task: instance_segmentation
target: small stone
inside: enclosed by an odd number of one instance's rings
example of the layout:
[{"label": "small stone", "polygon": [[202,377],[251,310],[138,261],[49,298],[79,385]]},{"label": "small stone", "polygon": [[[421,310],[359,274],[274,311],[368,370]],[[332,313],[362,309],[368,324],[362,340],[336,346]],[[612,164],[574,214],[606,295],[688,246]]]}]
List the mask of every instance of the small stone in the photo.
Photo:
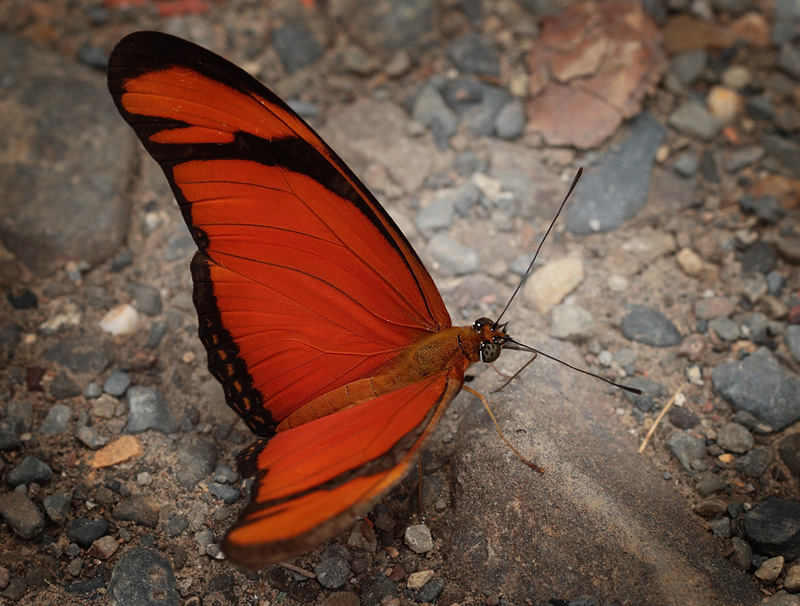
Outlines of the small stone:
[{"label": "small stone", "polygon": [[178,462],[175,473],[179,483],[185,487],[190,488],[213,472],[217,464],[218,454],[214,441],[205,436],[190,436],[180,440],[177,447],[177,456]]},{"label": "small stone", "polygon": [[71,505],[72,495],[68,492],[59,492],[48,496],[43,499],[43,505],[46,513],[53,522],[59,525],[65,521]]},{"label": "small stone", "polygon": [[551,320],[550,335],[557,339],[575,341],[582,341],[590,337],[594,328],[594,320],[590,312],[583,308],[577,305],[557,305],[551,309]]},{"label": "small stone", "polygon": [[106,444],[107,439],[99,434],[95,428],[85,425],[79,425],[76,430],[75,434],[79,441],[89,448],[93,450],[99,449]]},{"label": "small stone", "polygon": [[239,499],[241,495],[239,490],[234,487],[222,484],[214,483],[210,483],[208,486],[209,492],[215,496],[223,500],[225,503],[230,504],[236,503]]},{"label": "small stone", "polygon": [[82,547],[89,548],[94,541],[105,535],[109,528],[109,524],[104,518],[94,519],[89,519],[81,517],[75,517],[69,523],[66,530],[67,537]]},{"label": "small stone", "polygon": [[758,568],[754,574],[759,579],[766,584],[771,584],[775,582],[783,569],[784,561],[785,561],[783,556],[777,556],[765,560]]},{"label": "small stone", "polygon": [[732,342],[736,341],[742,336],[738,325],[728,318],[724,317],[712,319],[707,326],[722,340],[728,342]]},{"label": "small stone", "polygon": [[727,504],[723,499],[715,497],[709,497],[697,503],[694,509],[698,514],[710,518],[726,514],[727,509]]},{"label": "small stone", "polygon": [[25,539],[31,539],[37,536],[44,528],[44,518],[36,506],[27,495],[16,491],[0,494],[0,516],[16,534]]},{"label": "small stone", "polygon": [[773,497],[764,502],[759,504],[744,515],[743,520],[744,536],[763,553],[774,556],[781,555],[787,559],[792,560],[800,556],[800,503],[785,500]]},{"label": "small stone", "polygon": [[119,542],[113,537],[106,535],[94,541],[88,552],[88,556],[104,560],[108,559],[119,549]]},{"label": "small stone", "polygon": [[734,91],[721,86],[713,86],[709,92],[706,101],[710,114],[723,123],[729,123],[733,121],[741,111],[743,101],[740,95]]},{"label": "small stone", "polygon": [[731,539],[733,548],[733,553],[731,556],[731,560],[732,564],[741,570],[746,571],[751,567],[752,549],[747,541],[737,536],[735,536]]},{"label": "small stone", "polygon": [[82,395],[82,391],[79,385],[74,381],[65,373],[61,372],[55,377],[51,383],[48,390],[51,396],[58,400],[66,399],[76,397]]},{"label": "small stone", "polygon": [[703,141],[709,141],[715,137],[721,129],[722,123],[720,120],[707,111],[705,107],[699,103],[692,101],[688,101],[673,112],[669,117],[668,121],[671,126],[687,136],[693,137]]},{"label": "small stone", "polygon": [[688,248],[683,248],[676,254],[676,260],[682,271],[690,276],[697,277],[701,275],[703,271],[704,264],[701,258],[692,250]]},{"label": "small stone", "polygon": [[50,409],[41,426],[38,432],[44,435],[56,435],[66,432],[69,428],[69,423],[72,418],[72,408],[63,404],[54,404]]},{"label": "small stone", "polygon": [[747,477],[758,478],[764,474],[772,461],[772,456],[769,450],[765,448],[757,448],[750,451],[745,455],[736,460],[735,468]]},{"label": "small stone", "polygon": [[694,308],[697,316],[702,319],[711,319],[724,316],[729,316],[734,312],[735,308],[734,304],[728,299],[724,297],[714,297],[706,299],[701,299],[695,302]]},{"label": "small stone", "polygon": [[189,528],[188,516],[184,514],[175,514],[174,516],[170,517],[164,525],[164,532],[169,537],[176,537],[180,535]]},{"label": "small stone", "polygon": [[732,537],[731,528],[731,522],[729,517],[720,517],[710,521],[709,524],[714,535],[719,538],[728,539]]},{"label": "small stone", "polygon": [[415,553],[426,553],[434,548],[430,530],[423,524],[408,527],[405,533],[404,540],[407,546],[412,549]]},{"label": "small stone", "polygon": [[444,233],[437,233],[429,240],[428,247],[429,253],[434,260],[440,273],[444,275],[462,275],[475,272],[480,266],[480,259],[476,251],[469,247],[457,243]]},{"label": "small stone", "polygon": [[158,523],[158,513],[152,506],[146,496],[139,494],[135,494],[124,499],[112,510],[112,518],[119,521],[129,521],[135,524],[151,528],[155,528]]},{"label": "small stone", "polygon": [[703,439],[680,431],[676,431],[671,434],[667,440],[667,445],[686,471],[692,471],[694,468],[692,464],[695,461],[702,460],[706,454],[705,443]]},{"label": "small stone", "polygon": [[727,68],[723,73],[721,79],[722,83],[734,89],[740,90],[749,85],[752,80],[752,72],[747,67],[739,65],[735,65]]},{"label": "small stone", "polygon": [[410,574],[407,580],[407,587],[412,590],[416,590],[420,589],[432,579],[435,575],[433,570],[428,569]]},{"label": "small stone", "polygon": [[174,417],[170,406],[161,393],[151,388],[139,386],[129,387],[126,395],[129,406],[129,412],[128,421],[125,428],[126,433],[140,433],[148,429],[155,429],[167,434],[174,433],[177,429],[178,425]]},{"label": "small stone", "polygon": [[778,446],[778,453],[782,461],[786,466],[794,477],[800,479],[800,434],[796,433],[788,436],[781,440]]},{"label": "small stone", "polygon": [[723,425],[718,432],[717,442],[721,447],[727,451],[742,454],[747,452],[754,446],[754,439],[751,433],[744,426],[731,422]]},{"label": "small stone", "polygon": [[45,484],[50,481],[53,475],[52,469],[46,463],[35,457],[31,456],[26,456],[19,464],[6,475],[6,482],[12,486],[27,485],[32,483]]},{"label": "small stone", "polygon": [[119,369],[114,369],[104,383],[103,390],[106,394],[116,397],[121,397],[124,395],[131,383],[131,378],[127,373]]},{"label": "small stone", "polygon": [[724,491],[728,485],[724,479],[715,473],[708,471],[704,471],[697,475],[695,487],[696,491],[703,497],[707,497],[716,492]]},{"label": "small stone", "polygon": [[661,312],[641,305],[632,304],[627,307],[628,312],[622,319],[622,331],[624,336],[630,340],[640,342],[657,347],[666,347],[680,344],[682,339],[675,325]]},{"label": "small stone", "polygon": [[538,313],[547,314],[553,307],[559,303],[583,281],[584,277],[583,259],[575,257],[566,257],[561,259],[550,262],[532,274],[523,288],[523,296],[526,302]]},{"label": "small stone", "polygon": [[783,586],[788,591],[793,593],[800,592],[800,564],[795,564],[789,567],[786,573]]},{"label": "small stone", "polygon": [[130,459],[141,455],[143,451],[141,444],[134,436],[124,436],[97,451],[89,458],[89,465],[95,469],[112,466]]},{"label": "small stone", "polygon": [[361,519],[354,524],[348,537],[347,544],[351,548],[363,550],[369,552],[375,552],[378,547],[378,542],[375,531],[369,524]]},{"label": "small stone", "polygon": [[688,178],[693,176],[697,173],[699,165],[699,158],[696,152],[688,151],[679,155],[674,161],[672,165],[675,171],[682,176]]},{"label": "small stone", "polygon": [[107,593],[110,603],[119,605],[158,604],[162,606],[179,606],[180,596],[172,566],[167,558],[153,550],[138,547],[127,549],[115,563],[107,589]]},{"label": "small stone", "polygon": [[461,73],[478,75],[500,77],[500,61],[497,52],[489,40],[475,34],[469,33],[463,35],[452,42],[447,49],[447,55]]},{"label": "small stone", "polygon": [[419,603],[431,603],[436,600],[444,589],[445,583],[444,579],[440,577],[437,577],[425,584],[420,590],[414,598],[415,601]]},{"label": "small stone", "polygon": [[345,584],[351,573],[349,564],[345,559],[336,557],[323,560],[315,565],[314,569],[318,582],[324,587],[330,589],[339,589]]},{"label": "small stone", "polygon": [[518,138],[522,135],[525,124],[525,114],[521,101],[515,100],[506,104],[497,115],[495,119],[495,132],[499,138],[507,140],[513,140]]},{"label": "small stone", "polygon": [[431,231],[450,228],[453,223],[455,213],[454,200],[453,196],[439,195],[435,200],[423,208],[417,215],[415,222],[417,228],[421,231]]},{"label": "small stone", "polygon": [[112,335],[121,335],[128,334],[134,331],[138,324],[138,313],[134,307],[129,304],[125,303],[114,308],[104,315],[99,324],[102,330]]}]

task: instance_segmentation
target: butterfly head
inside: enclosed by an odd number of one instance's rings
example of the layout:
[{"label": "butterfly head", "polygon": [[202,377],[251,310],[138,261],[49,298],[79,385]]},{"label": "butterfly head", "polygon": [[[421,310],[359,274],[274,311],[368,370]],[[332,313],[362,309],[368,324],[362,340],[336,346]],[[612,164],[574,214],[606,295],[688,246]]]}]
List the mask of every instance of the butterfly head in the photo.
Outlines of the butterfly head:
[{"label": "butterfly head", "polygon": [[507,323],[498,325],[488,318],[483,317],[475,321],[473,328],[478,334],[480,338],[479,352],[480,360],[485,363],[494,363],[499,357],[503,347],[510,339],[506,331]]}]

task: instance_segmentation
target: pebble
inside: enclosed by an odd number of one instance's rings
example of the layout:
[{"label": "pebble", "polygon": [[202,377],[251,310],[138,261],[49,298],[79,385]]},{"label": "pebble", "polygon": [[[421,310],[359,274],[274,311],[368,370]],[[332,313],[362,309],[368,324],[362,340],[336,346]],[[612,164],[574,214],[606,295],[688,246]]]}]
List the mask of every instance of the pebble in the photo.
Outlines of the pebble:
[{"label": "pebble", "polygon": [[789,567],[784,578],[784,589],[792,593],[800,592],[800,564],[795,564]]},{"label": "pebble", "polygon": [[734,149],[724,160],[724,167],[727,172],[734,173],[761,160],[764,155],[764,149],[756,145]]},{"label": "pebble", "polygon": [[272,34],[272,45],[285,69],[290,74],[312,64],[323,55],[324,50],[319,42],[312,32],[302,24],[294,23],[289,23],[276,28]]},{"label": "pebble", "polygon": [[25,539],[31,539],[37,536],[44,528],[44,518],[38,508],[28,496],[18,491],[12,491],[0,495],[0,515],[16,534]]},{"label": "pebble", "polygon": [[350,576],[351,572],[348,562],[344,558],[336,557],[332,557],[320,561],[314,567],[314,571],[320,584],[327,589],[338,589],[342,587]]},{"label": "pebble", "polygon": [[71,520],[66,529],[66,534],[69,539],[84,548],[89,548],[94,541],[105,535],[109,528],[109,524],[104,518],[93,519],[89,519],[81,517],[76,517]]},{"label": "pebble", "polygon": [[500,77],[500,63],[498,53],[489,40],[475,34],[467,33],[454,40],[446,49],[447,55],[460,72],[467,74]]},{"label": "pebble", "polygon": [[734,304],[727,298],[723,297],[714,297],[710,298],[697,300],[694,305],[695,312],[698,317],[704,319],[711,319],[723,316],[729,316],[734,312],[735,308]]},{"label": "pebble", "polygon": [[397,585],[387,577],[381,573],[374,580],[365,582],[361,595],[361,602],[362,606],[379,606],[386,603],[389,598],[397,595]]},{"label": "pebble", "polygon": [[437,133],[441,139],[436,138],[437,145],[442,149],[447,149],[449,138],[456,133],[459,121],[456,115],[447,105],[438,89],[429,83],[421,88],[415,99],[412,110],[412,118],[422,124],[429,127],[437,126]]},{"label": "pebble", "polygon": [[0,422],[0,451],[4,451],[13,450],[19,447],[21,443],[14,426],[14,423],[6,419],[2,419]]},{"label": "pebble", "polygon": [[6,482],[12,486],[27,485],[32,483],[45,484],[50,481],[53,475],[52,469],[46,463],[35,457],[31,456],[26,456],[18,465],[7,473],[6,478]]},{"label": "pebble", "polygon": [[189,524],[188,517],[184,514],[179,513],[170,516],[170,517],[163,526],[165,534],[169,537],[176,537],[180,535],[189,528]]},{"label": "pebble", "polygon": [[137,525],[154,528],[158,525],[159,514],[152,506],[148,498],[142,494],[137,494],[124,498],[112,511],[112,518],[119,521],[127,521],[132,522]]},{"label": "pebble", "polygon": [[378,540],[374,528],[363,520],[358,520],[352,527],[347,542],[348,547],[361,550],[372,553],[376,551],[378,547]]},{"label": "pebble", "polygon": [[594,328],[594,320],[590,312],[584,308],[577,305],[556,305],[551,310],[550,314],[551,318],[550,335],[557,339],[572,341],[584,341],[592,335]]},{"label": "pebble", "polygon": [[69,424],[72,417],[72,408],[63,404],[54,404],[50,409],[42,424],[39,429],[39,433],[45,435],[57,435],[66,432],[69,428]]},{"label": "pebble", "polygon": [[758,272],[765,275],[774,270],[777,263],[777,254],[775,250],[769,243],[759,240],[751,245],[740,257],[743,275],[755,272]]},{"label": "pebble", "polygon": [[623,335],[630,340],[640,342],[657,347],[667,347],[680,344],[682,339],[676,327],[662,312],[640,305],[632,304],[627,306],[628,313],[622,319],[621,325]]},{"label": "pebble", "polygon": [[82,395],[82,388],[66,374],[62,372],[55,377],[51,383],[48,389],[49,392],[52,397],[58,400],[76,397]]},{"label": "pebble", "polygon": [[538,313],[545,314],[558,304],[584,280],[584,274],[583,259],[576,257],[565,257],[557,260],[551,261],[533,273],[524,286],[522,292],[524,300]]},{"label": "pebble", "polygon": [[792,434],[782,439],[778,446],[778,453],[782,461],[794,477],[800,479],[800,434]]},{"label": "pebble", "polygon": [[79,441],[92,450],[96,450],[104,446],[107,442],[107,438],[100,435],[98,431],[93,427],[84,424],[80,424],[76,427],[75,436]]},{"label": "pebble", "polygon": [[765,448],[757,448],[750,451],[742,457],[738,458],[735,464],[736,469],[746,476],[754,478],[760,478],[766,471],[772,460],[772,456],[769,450]]},{"label": "pebble", "polygon": [[107,589],[107,594],[113,604],[123,604],[127,606],[148,606],[155,603],[161,606],[179,606],[180,598],[174,573],[168,560],[162,555],[150,549],[137,547],[127,549],[116,562]]},{"label": "pebble", "polygon": [[666,392],[665,388],[659,383],[645,377],[638,377],[634,376],[626,379],[625,384],[631,387],[639,389],[643,393],[637,394],[627,392],[623,392],[624,396],[635,405],[637,409],[643,412],[648,412],[654,409],[656,400],[665,396]]},{"label": "pebble", "polygon": [[127,372],[120,369],[113,369],[103,385],[103,392],[111,396],[117,397],[121,397],[124,395],[131,383],[131,379]]},{"label": "pebble", "polygon": [[460,275],[473,273],[480,268],[480,259],[476,251],[469,247],[460,244],[454,241],[447,235],[443,233],[437,233],[430,239],[427,250],[437,265],[440,274],[447,275]]},{"label": "pebble", "polygon": [[715,537],[725,539],[730,539],[732,535],[730,518],[726,517],[720,517],[709,521],[709,525]]},{"label": "pebble", "polygon": [[785,561],[783,556],[777,556],[768,559],[763,562],[754,573],[756,577],[766,584],[768,585],[774,583],[783,570],[784,562]]},{"label": "pebble", "polygon": [[435,574],[433,570],[429,569],[412,573],[408,576],[407,583],[407,587],[412,590],[417,590],[423,587],[427,583],[434,578]]},{"label": "pebble", "polygon": [[125,303],[118,306],[112,309],[103,316],[99,323],[100,328],[106,332],[115,336],[128,334],[134,331],[138,325],[139,319],[137,310],[129,304]]},{"label": "pebble", "polygon": [[96,540],[88,550],[88,556],[103,560],[108,560],[119,549],[119,543],[113,536],[106,535]]},{"label": "pebble", "polygon": [[209,492],[215,496],[221,499],[228,504],[232,504],[238,501],[241,495],[240,491],[233,487],[227,485],[215,483],[210,483],[208,486]]},{"label": "pebble", "polygon": [[408,526],[405,532],[404,539],[406,545],[416,553],[427,553],[433,549],[433,543],[430,531],[424,524]]},{"label": "pebble", "polygon": [[695,101],[688,101],[679,107],[669,116],[668,121],[669,125],[685,135],[704,141],[710,141],[718,134],[722,127],[722,122],[714,116],[701,104]]},{"label": "pebble", "polygon": [[415,601],[419,603],[432,603],[438,598],[444,589],[445,585],[444,579],[440,577],[436,577],[422,587],[414,598]]},{"label": "pebble", "polygon": [[744,536],[761,552],[772,556],[782,555],[788,560],[792,560],[800,556],[800,503],[781,499],[773,497],[757,505],[743,516],[743,526]]},{"label": "pebble", "polygon": [[97,417],[105,419],[113,419],[121,402],[115,398],[107,394],[103,394],[92,401],[90,413],[93,417]]},{"label": "pebble", "polygon": [[674,76],[682,85],[686,87],[690,86],[699,78],[706,68],[708,58],[706,52],[702,49],[696,49],[677,54],[673,57],[670,66],[670,74]]},{"label": "pebble", "polygon": [[189,436],[180,440],[177,445],[177,459],[178,463],[175,471],[176,477],[182,486],[193,487],[200,481],[212,473],[218,463],[218,454],[216,446],[213,440],[206,436]]},{"label": "pebble", "polygon": [[727,451],[742,454],[747,452],[754,446],[754,439],[751,433],[744,427],[736,423],[730,422],[724,424],[719,430],[717,436],[717,442],[721,447]]},{"label": "pebble", "polygon": [[728,318],[724,317],[712,319],[707,326],[722,340],[728,342],[733,342],[738,340],[741,336],[741,332],[738,325]]},{"label": "pebble", "polygon": [[513,140],[518,138],[522,135],[525,124],[525,114],[523,105],[520,101],[514,100],[503,106],[495,118],[494,129],[499,138],[507,140]]},{"label": "pebble", "polygon": [[692,472],[695,468],[694,462],[702,460],[706,456],[705,441],[701,438],[680,431],[676,431],[671,434],[667,440],[667,445],[686,471]]},{"label": "pebble", "polygon": [[784,342],[794,358],[796,362],[800,362],[800,326],[792,324],[786,327],[784,334]]},{"label": "pebble", "polygon": [[777,430],[781,430],[800,419],[800,381],[791,373],[784,369],[769,350],[762,347],[741,361],[723,363],[712,370],[711,377],[715,390],[723,396],[735,409],[748,411],[759,419],[768,423]]},{"label": "pebble", "polygon": [[125,284],[125,291],[129,293],[133,299],[135,308],[139,312],[152,317],[161,313],[163,306],[159,291],[151,285],[137,282]]},{"label": "pebble", "polygon": [[72,495],[70,492],[63,491],[46,496],[43,500],[43,506],[46,514],[55,524],[60,525],[65,521],[71,505]]},{"label": "pebble", "polygon": [[716,497],[708,497],[696,504],[694,508],[698,514],[708,518],[712,518],[725,514],[727,506],[723,499]]},{"label": "pebble", "polygon": [[171,407],[161,393],[149,387],[133,386],[128,389],[126,396],[129,408],[127,423],[125,427],[125,432],[130,434],[143,432],[149,429],[155,429],[167,434],[177,432],[178,424],[173,415]]},{"label": "pebble", "polygon": [[449,195],[438,195],[435,200],[420,210],[416,217],[415,222],[417,229],[424,232],[450,228],[453,224],[455,213],[455,205],[454,198]]},{"label": "pebble", "polygon": [[736,92],[722,86],[713,86],[709,92],[706,102],[711,115],[722,123],[726,124],[731,122],[737,117],[741,110],[743,105],[742,97]]},{"label": "pebble", "polygon": [[722,84],[738,90],[744,89],[752,82],[752,73],[747,67],[739,65],[734,65],[726,68],[721,77]]},{"label": "pebble", "polygon": [[687,151],[680,154],[674,161],[672,165],[674,170],[683,177],[692,177],[697,173],[699,165],[699,157],[697,153],[693,151]]},{"label": "pebble", "polygon": [[699,255],[689,248],[682,248],[676,255],[676,260],[682,271],[690,276],[698,277],[703,273],[704,264]]},{"label": "pebble", "polygon": [[728,483],[721,477],[717,474],[710,471],[703,471],[696,476],[695,481],[695,489],[702,497],[707,497],[717,492],[722,492],[728,487]]}]

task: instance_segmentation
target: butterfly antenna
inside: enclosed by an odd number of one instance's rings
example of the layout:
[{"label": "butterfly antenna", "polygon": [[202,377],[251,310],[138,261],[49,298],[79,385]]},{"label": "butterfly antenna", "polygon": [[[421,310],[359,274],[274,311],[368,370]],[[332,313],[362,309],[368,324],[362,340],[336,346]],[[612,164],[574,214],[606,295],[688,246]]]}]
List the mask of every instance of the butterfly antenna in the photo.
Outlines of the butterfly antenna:
[{"label": "butterfly antenna", "polygon": [[537,248],[532,260],[526,270],[505,306],[493,325],[494,330],[498,327],[502,318],[510,306],[512,302],[529,276],[538,257],[540,251],[549,234],[553,228],[559,216],[576,186],[583,173],[583,168],[580,166],[565,197],[558,209],[538,247]]},{"label": "butterfly antenna", "polygon": [[[504,349],[523,351],[534,354],[534,358],[529,361],[523,368],[512,376],[512,379],[518,375],[525,367],[532,362],[537,354],[557,362],[573,370],[600,380],[620,389],[637,395],[641,395],[641,390],[614,382],[602,376],[572,365],[560,359],[540,351],[527,345],[523,344],[510,338],[503,346]],[[500,389],[510,383],[510,378]]]}]

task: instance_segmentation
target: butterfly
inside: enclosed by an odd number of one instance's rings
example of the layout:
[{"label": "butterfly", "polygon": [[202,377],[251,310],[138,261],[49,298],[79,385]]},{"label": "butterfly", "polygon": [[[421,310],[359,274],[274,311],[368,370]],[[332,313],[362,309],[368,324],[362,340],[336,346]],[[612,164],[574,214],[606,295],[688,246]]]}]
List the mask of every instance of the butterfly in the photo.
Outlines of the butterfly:
[{"label": "butterfly", "polygon": [[255,569],[304,553],[351,524],[404,477],[453,398],[462,388],[467,368],[477,362],[493,363],[504,349],[535,351],[513,340],[499,321],[481,317],[469,326],[454,327],[437,287],[408,240],[369,190],[315,132],[277,96],[239,67],[193,43],[160,32],[135,32],[122,39],[110,55],[107,82],[117,108],[165,174],[198,249],[191,262],[194,301],[199,321],[199,336],[207,351],[209,370],[222,385],[227,402],[259,438],[236,457],[240,473],[254,477],[250,501],[223,540],[222,550],[231,561]]}]

